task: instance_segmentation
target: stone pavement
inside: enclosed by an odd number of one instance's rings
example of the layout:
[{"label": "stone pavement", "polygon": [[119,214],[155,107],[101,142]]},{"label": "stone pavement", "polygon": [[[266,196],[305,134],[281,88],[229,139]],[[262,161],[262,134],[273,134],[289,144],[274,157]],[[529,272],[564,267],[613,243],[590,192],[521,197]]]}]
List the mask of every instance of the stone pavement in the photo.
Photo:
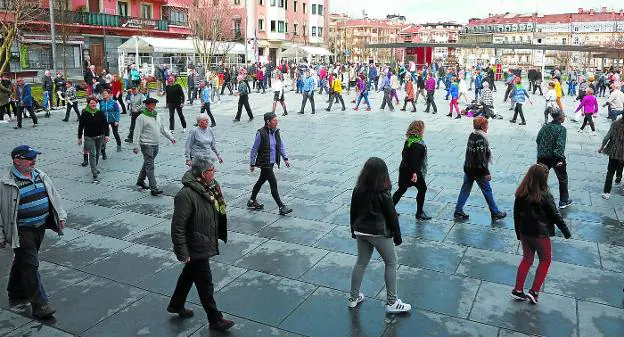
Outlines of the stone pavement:
[{"label": "stone pavement", "polygon": [[[0,335],[13,336],[278,336],[477,336],[505,337],[540,336],[611,337],[624,335],[624,199],[618,186],[609,201],[600,198],[608,159],[596,151],[608,125],[603,112],[597,120],[599,137],[576,133],[578,125],[567,121],[570,188],[575,204],[563,212],[572,232],[572,239],[553,238],[553,262],[537,307],[513,301],[509,296],[521,256],[511,217],[492,223],[484,200],[475,186],[466,211],[471,217],[466,223],[453,222],[453,208],[461,185],[465,143],[472,126],[470,119],[452,120],[443,115],[449,109],[442,90],[437,92],[438,115],[424,114],[421,100],[416,114],[397,111],[391,113],[378,111],[381,95],[372,93],[374,112],[341,111],[337,105],[327,114],[325,99],[317,95],[317,115],[297,115],[301,97],[291,92],[286,94],[291,113],[279,121],[293,167],[277,170],[279,190],[285,202],[295,210],[288,216],[279,216],[266,185],[258,199],[267,206],[263,212],[248,211],[244,206],[258,173],[248,172],[248,154],[256,129],[262,126],[262,113],[269,111],[272,94],[251,94],[251,105],[257,117],[252,123],[231,123],[235,110],[235,97],[225,95],[223,104],[212,104],[218,124],[214,131],[225,163],[217,166],[217,175],[229,204],[229,244],[220,244],[222,254],[211,260],[218,306],[237,324],[228,335],[210,332],[194,289],[188,299],[196,314],[193,319],[181,320],[166,313],[165,308],[182,265],[175,260],[169,236],[174,196],[185,168],[183,153],[184,134],[177,128],[178,145],[163,144],[156,161],[158,181],[167,194],[156,198],[134,187],[141,160],[125,143],[120,154],[109,145],[109,159],[101,162],[101,183],[92,185],[89,169],[80,167],[82,148],[76,145],[76,123],[63,123],[59,111],[34,130],[26,119],[22,131],[0,124],[0,150],[5,165],[10,163],[8,152],[17,144],[27,143],[43,152],[37,164],[50,175],[60,191],[69,214],[67,228],[62,239],[48,231],[41,252],[40,271],[53,306],[57,309],[56,320],[40,322],[31,318],[29,305],[10,305],[5,295],[0,296]],[[372,155],[385,159],[395,182],[405,130],[413,118],[424,119],[427,125],[425,138],[430,152],[426,210],[434,219],[420,224],[415,221],[415,190],[410,190],[398,206],[404,242],[399,248],[399,297],[414,306],[410,314],[396,317],[384,315],[383,264],[375,253],[361,288],[368,298],[355,311],[346,307],[351,270],[356,258],[355,241],[349,237],[348,214],[351,190],[364,161]],[[511,214],[515,189],[529,165],[535,162],[535,137],[543,117],[543,97],[533,97],[535,104],[526,106],[527,126],[512,125],[500,91],[496,95],[497,108],[507,119],[491,121],[490,140],[494,155],[492,184],[499,207]],[[0,251],[0,288],[5,289],[12,251]],[[199,107],[184,108],[188,120],[193,121]],[[121,122],[122,138],[127,134],[129,119],[125,114]],[[557,195],[557,181],[551,173],[551,186]],[[565,97],[566,106],[573,106],[572,99]]]}]

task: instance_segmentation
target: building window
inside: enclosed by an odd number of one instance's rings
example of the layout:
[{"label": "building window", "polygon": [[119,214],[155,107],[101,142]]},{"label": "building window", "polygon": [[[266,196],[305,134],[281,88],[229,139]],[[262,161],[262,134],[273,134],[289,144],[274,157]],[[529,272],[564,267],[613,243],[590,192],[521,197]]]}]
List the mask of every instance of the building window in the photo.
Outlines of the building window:
[{"label": "building window", "polygon": [[302,29],[303,27],[302,34],[303,36],[307,36],[307,26],[308,25],[304,24],[303,25]]},{"label": "building window", "polygon": [[275,32],[276,30],[276,22],[275,20],[271,20],[270,23],[270,30],[271,32]]},{"label": "building window", "polygon": [[284,24],[284,32],[287,33],[289,32],[289,24],[287,20]]},{"label": "building window", "polygon": [[265,30],[264,27],[264,21],[263,19],[259,19],[258,22],[258,27],[259,31],[263,31]]},{"label": "building window", "polygon": [[307,11],[307,4],[305,3],[302,4],[303,12],[305,15]]},{"label": "building window", "polygon": [[566,38],[562,38],[562,44],[566,45],[567,43],[567,39]]},{"label": "building window", "polygon": [[233,30],[235,38],[238,39],[241,37],[241,19],[239,18],[235,18],[237,19],[233,19]]},{"label": "building window", "polygon": [[296,0],[294,1],[293,2],[293,8],[294,12],[297,12],[297,7],[298,1]]},{"label": "building window", "polygon": [[240,5],[241,1],[242,0],[234,0],[234,4],[236,5]]},{"label": "building window", "polygon": [[129,16],[128,5],[128,3],[119,1],[117,4],[117,15],[126,17]]},{"label": "building window", "polygon": [[176,10],[172,7],[168,7],[169,9],[167,17],[168,20],[171,25],[180,26],[187,26],[188,24],[188,18],[186,12],[185,12],[181,10]]},{"label": "building window", "polygon": [[318,37],[323,37],[323,27],[318,27]]},{"label": "building window", "polygon": [[298,25],[299,24],[295,23],[293,25],[293,35],[298,35]]},{"label": "building window", "polygon": [[280,33],[284,33],[284,29],[285,25],[284,26],[284,21],[278,21],[278,32]]},{"label": "building window", "polygon": [[316,37],[317,32],[317,28],[318,27],[314,26],[312,28],[312,37]]},{"label": "building window", "polygon": [[279,1],[278,3],[278,7],[283,8],[284,8],[284,1],[286,0],[277,0]]},{"label": "building window", "polygon": [[317,14],[321,16],[323,16],[323,5],[319,4],[317,10]]},{"label": "building window", "polygon": [[271,2],[270,2],[272,7],[275,7],[276,5],[276,0],[271,0]]},{"label": "building window", "polygon": [[152,5],[150,4],[141,4],[141,18],[148,19],[152,19]]},{"label": "building window", "polygon": [[262,7],[264,4],[264,0],[259,0],[259,3]]},{"label": "building window", "polygon": [[311,6],[312,10],[312,14],[314,15],[316,14],[316,10],[317,6],[316,4],[312,4]]},{"label": "building window", "polygon": [[284,0],[284,6],[285,10],[288,10],[288,0]]}]

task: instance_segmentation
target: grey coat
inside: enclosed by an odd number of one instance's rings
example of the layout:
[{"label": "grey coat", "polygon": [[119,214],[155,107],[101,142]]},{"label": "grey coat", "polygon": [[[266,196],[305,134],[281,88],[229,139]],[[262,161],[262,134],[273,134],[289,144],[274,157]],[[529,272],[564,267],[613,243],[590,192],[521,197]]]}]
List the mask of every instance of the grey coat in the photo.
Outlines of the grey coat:
[{"label": "grey coat", "polygon": [[[11,244],[12,248],[20,248],[17,227],[17,215],[20,196],[18,187],[11,171],[12,165],[4,169],[3,173],[0,177],[0,223],[2,230],[0,233],[0,242],[6,242]],[[60,232],[60,221],[67,219],[67,214],[62,205],[60,197],[51,180],[42,170],[34,169],[40,176],[45,186],[51,206],[51,213],[53,216],[53,230]]]}]

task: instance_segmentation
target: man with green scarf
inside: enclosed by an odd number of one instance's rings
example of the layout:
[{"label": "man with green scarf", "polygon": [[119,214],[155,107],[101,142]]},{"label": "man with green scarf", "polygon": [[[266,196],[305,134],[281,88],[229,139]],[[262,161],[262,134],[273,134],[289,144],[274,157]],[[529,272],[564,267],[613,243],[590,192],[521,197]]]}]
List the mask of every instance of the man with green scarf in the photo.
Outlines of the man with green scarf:
[{"label": "man with green scarf", "polygon": [[[137,118],[133,138],[133,144],[139,144],[140,148],[136,146],[133,151],[136,155],[141,150],[144,160],[143,165],[138,177],[137,186],[142,188],[151,190],[151,194],[155,196],[163,193],[163,191],[157,188],[157,184],[154,172],[154,160],[158,153],[159,141],[160,140],[159,133],[171,141],[174,145],[176,141],[169,131],[167,132],[160,117],[157,113],[156,108],[157,100],[153,98],[148,98],[142,102],[145,106],[141,114]],[[145,183],[146,176],[149,182],[149,187]]]}]

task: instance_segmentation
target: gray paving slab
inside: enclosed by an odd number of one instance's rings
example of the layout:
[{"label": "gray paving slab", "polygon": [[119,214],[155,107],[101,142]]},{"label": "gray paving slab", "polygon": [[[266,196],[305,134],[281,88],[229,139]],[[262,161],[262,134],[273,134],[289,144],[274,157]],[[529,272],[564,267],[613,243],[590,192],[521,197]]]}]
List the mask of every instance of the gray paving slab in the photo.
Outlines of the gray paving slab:
[{"label": "gray paving slab", "polygon": [[[230,123],[237,98],[226,96],[223,103],[212,106],[218,125],[214,130],[224,163],[217,165],[217,178],[222,186],[228,206],[229,243],[220,243],[220,254],[211,260],[217,303],[236,324],[230,335],[209,331],[195,290],[187,298],[196,313],[196,321],[180,323],[163,311],[183,265],[173,257],[170,231],[174,200],[185,168],[181,146],[186,135],[177,130],[178,145],[161,144],[156,162],[156,178],[166,194],[156,198],[134,186],[142,161],[125,142],[121,153],[111,152],[108,159],[99,163],[101,183],[92,185],[89,169],[81,167],[81,148],[67,145],[78,125],[61,122],[57,111],[37,129],[10,130],[10,124],[0,124],[0,152],[5,153],[24,141],[43,152],[36,164],[53,178],[69,215],[64,237],[48,232],[41,248],[40,274],[57,313],[56,321],[32,321],[28,303],[12,303],[0,296],[0,329],[10,329],[6,336],[96,336],[118,331],[118,335],[199,336],[493,336],[504,337],[549,336],[619,336],[622,329],[624,229],[623,195],[616,185],[609,201],[600,198],[608,157],[595,152],[609,124],[602,116],[597,119],[598,137],[577,133],[578,124],[566,121],[568,132],[567,150],[570,195],[576,203],[562,212],[572,232],[573,240],[553,239],[553,261],[537,306],[511,301],[508,294],[514,283],[521,252],[513,230],[512,208],[515,188],[536,157],[535,137],[540,127],[542,103],[526,106],[528,125],[519,127],[504,120],[490,121],[489,139],[493,154],[492,185],[498,206],[511,215],[493,223],[481,192],[475,186],[464,210],[471,215],[467,222],[454,222],[453,212],[461,184],[466,139],[472,128],[470,119],[454,120],[443,117],[448,105],[439,92],[436,96],[440,110],[438,115],[419,113],[334,111],[279,117],[282,137],[288,147],[291,167],[276,170],[281,199],[295,210],[287,217],[280,216],[266,184],[257,198],[266,205],[264,211],[248,211],[245,204],[259,173],[249,173],[248,157],[254,133],[263,124],[260,117],[249,123]],[[386,160],[394,190],[406,126],[417,117],[425,121],[429,156],[425,210],[434,219],[418,223],[414,217],[416,189],[409,189],[397,206],[404,242],[397,249],[399,261],[399,296],[415,306],[411,314],[395,317],[383,315],[383,264],[375,251],[361,287],[368,297],[355,311],[345,305],[357,249],[349,229],[349,207],[352,189],[363,164],[372,155]],[[9,250],[0,251],[0,289],[6,285],[13,253]],[[270,106],[271,95],[251,95],[252,108],[257,115]],[[508,119],[511,113],[501,103],[503,92],[494,93],[498,112]],[[301,97],[289,91],[285,97],[290,107],[298,107]],[[191,121],[199,110],[198,105],[184,107],[185,116]],[[549,176],[549,186],[558,201],[558,184],[554,173]],[[380,104],[381,94],[370,93],[374,108]],[[122,133],[126,133],[129,117],[122,115]],[[564,105],[574,105],[573,98],[565,96]],[[531,283],[537,258],[526,281]],[[344,94],[349,102],[355,95]]]}]

